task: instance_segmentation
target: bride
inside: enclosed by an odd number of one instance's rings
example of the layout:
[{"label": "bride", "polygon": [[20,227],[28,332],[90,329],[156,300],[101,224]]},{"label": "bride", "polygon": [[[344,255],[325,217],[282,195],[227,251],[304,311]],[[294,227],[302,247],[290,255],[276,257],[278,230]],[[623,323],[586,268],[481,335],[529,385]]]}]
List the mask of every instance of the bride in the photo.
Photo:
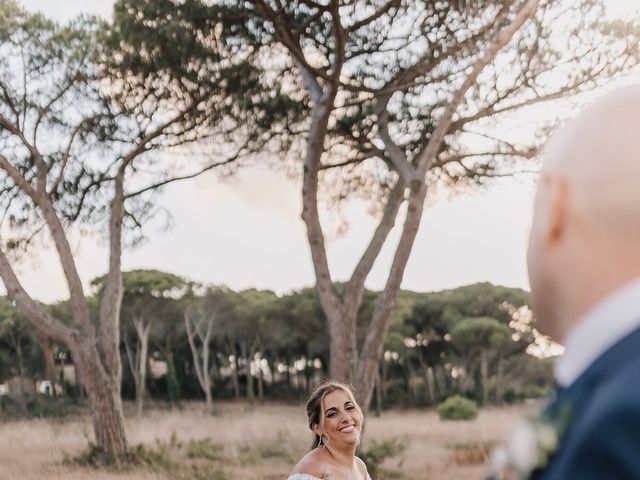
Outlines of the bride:
[{"label": "bride", "polygon": [[304,456],[294,468],[288,480],[371,480],[368,474],[364,462],[354,455],[360,442],[360,435],[364,420],[362,411],[356,402],[351,388],[345,384],[337,382],[327,382],[316,388],[310,396],[306,405],[309,426],[315,436],[311,451]]}]

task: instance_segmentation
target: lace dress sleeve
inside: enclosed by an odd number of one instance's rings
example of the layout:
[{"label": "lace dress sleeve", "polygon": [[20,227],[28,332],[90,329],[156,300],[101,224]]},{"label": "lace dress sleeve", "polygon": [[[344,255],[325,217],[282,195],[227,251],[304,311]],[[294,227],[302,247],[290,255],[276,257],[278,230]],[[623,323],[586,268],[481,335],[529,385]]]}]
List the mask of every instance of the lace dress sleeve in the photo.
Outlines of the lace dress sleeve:
[{"label": "lace dress sleeve", "polygon": [[[317,477],[307,474],[294,474],[290,476],[289,476],[287,480],[322,480]],[[367,480],[372,480],[368,473],[367,474]]]}]

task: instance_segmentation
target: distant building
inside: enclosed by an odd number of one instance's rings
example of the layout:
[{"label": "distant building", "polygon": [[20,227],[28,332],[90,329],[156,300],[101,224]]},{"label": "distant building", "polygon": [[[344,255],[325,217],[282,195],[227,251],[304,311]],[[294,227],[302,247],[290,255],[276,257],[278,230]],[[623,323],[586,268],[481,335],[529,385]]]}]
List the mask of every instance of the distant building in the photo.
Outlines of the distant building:
[{"label": "distant building", "polygon": [[149,371],[150,377],[155,379],[160,378],[166,375],[168,370],[166,361],[157,360],[152,357],[149,360],[149,364],[150,366]]},{"label": "distant building", "polygon": [[36,387],[35,383],[31,378],[15,376],[5,381],[8,388],[8,394],[13,395],[18,395],[21,391],[25,394],[36,394]]},{"label": "distant building", "polygon": [[62,370],[62,375],[64,383],[73,386],[77,385],[78,381],[74,364],[69,364],[67,365],[63,365]]},{"label": "distant building", "polygon": [[[52,395],[53,391],[51,383],[49,380],[40,380],[36,382],[36,389],[39,394],[48,395]],[[61,385],[55,384],[56,395],[63,395],[63,389]]]}]

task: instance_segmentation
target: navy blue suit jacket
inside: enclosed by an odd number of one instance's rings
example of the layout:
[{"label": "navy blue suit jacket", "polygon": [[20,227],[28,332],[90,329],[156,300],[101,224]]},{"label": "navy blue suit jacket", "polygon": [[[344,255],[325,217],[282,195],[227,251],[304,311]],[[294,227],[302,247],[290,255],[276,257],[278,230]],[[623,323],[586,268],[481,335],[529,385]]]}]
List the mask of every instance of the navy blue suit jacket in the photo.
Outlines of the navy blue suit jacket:
[{"label": "navy blue suit jacket", "polygon": [[561,440],[559,449],[554,453],[545,469],[535,471],[530,478],[534,480],[640,480],[640,328],[621,340],[598,358],[570,387],[557,393],[557,399],[549,405],[548,410],[553,418],[554,407],[560,404],[569,405],[571,413],[569,425]]}]

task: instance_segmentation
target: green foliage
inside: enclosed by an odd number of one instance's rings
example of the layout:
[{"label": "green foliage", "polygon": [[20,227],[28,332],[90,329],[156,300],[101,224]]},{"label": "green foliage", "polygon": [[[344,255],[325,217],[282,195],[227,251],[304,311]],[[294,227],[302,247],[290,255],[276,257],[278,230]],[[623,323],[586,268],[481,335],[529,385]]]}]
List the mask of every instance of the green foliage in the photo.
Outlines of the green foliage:
[{"label": "green foliage", "polygon": [[189,465],[188,468],[183,468],[179,471],[174,473],[169,477],[173,480],[228,480],[228,476],[223,469],[218,466],[206,465],[199,465]]},{"label": "green foliage", "polygon": [[[309,288],[279,296],[270,291],[250,290],[237,292],[221,287],[206,289],[171,274],[146,270],[125,272],[127,288],[122,309],[121,340],[126,335],[136,335],[128,317],[134,313],[147,315],[152,321],[149,334],[150,354],[156,361],[167,361],[167,375],[147,382],[148,398],[176,403],[181,399],[199,399],[203,396],[192,366],[193,358],[186,337],[183,315],[186,310],[195,315],[207,315],[214,311],[216,315],[210,352],[214,400],[224,400],[234,397],[231,355],[238,355],[240,396],[257,397],[258,376],[247,377],[248,356],[257,353],[275,376],[265,375],[263,387],[266,401],[300,401],[306,396],[306,380],[313,382],[325,376],[328,363],[328,335],[325,318],[314,289]],[[488,368],[489,401],[519,401],[530,384],[543,391],[549,387],[553,365],[552,361],[538,359],[524,353],[529,338],[525,333],[516,341],[511,337],[516,331],[508,327],[511,314],[499,307],[506,302],[518,307],[527,299],[523,291],[481,284],[438,293],[400,292],[398,312],[394,315],[385,344],[388,356],[381,366],[384,376],[383,408],[401,408],[434,405],[455,393],[462,393],[480,401],[482,397],[478,394],[478,349],[485,350]],[[28,350],[25,360],[25,373],[31,378],[43,378],[42,352],[30,338],[29,327],[22,331]],[[16,373],[16,355],[6,328],[0,337],[0,374],[6,379]],[[59,407],[61,417],[73,413],[73,402],[68,407],[48,402],[44,397],[41,405],[27,400],[29,416],[51,416]],[[358,341],[363,341],[363,333],[377,298],[378,292],[365,291],[358,319]],[[48,307],[56,317],[72,323],[72,313],[68,301]],[[121,392],[126,400],[134,397],[134,386],[131,374],[125,368]],[[259,462],[263,454],[268,454],[269,446],[265,445],[262,453],[250,448],[241,456],[244,462]],[[6,400],[5,417],[23,416],[16,400]],[[69,364],[73,361],[65,349],[56,349],[56,364]],[[6,306],[5,325],[10,325],[14,308],[9,301]],[[97,318],[99,303],[95,296],[89,299],[93,316]],[[427,369],[431,370],[434,391],[432,397],[427,385]],[[498,377],[498,359],[502,355],[502,377]],[[2,325],[3,305],[0,300],[0,325]],[[68,385],[66,395],[75,391]],[[176,294],[187,293],[179,298],[171,298]],[[481,314],[481,317],[467,317],[471,314]],[[286,451],[273,454],[287,456]]]},{"label": "green foliage", "polygon": [[[0,384],[12,377],[35,378],[44,376],[44,364],[41,350],[38,344],[37,332],[29,322],[26,317],[7,296],[0,298]],[[22,414],[31,414],[23,408]],[[20,395],[15,390],[12,395]]]},{"label": "green foliage", "polygon": [[549,389],[535,385],[525,385],[518,388],[511,388],[506,390],[503,395],[503,399],[506,403],[511,404],[522,402],[528,399],[538,399],[546,397],[549,393]]},{"label": "green foliage", "polygon": [[443,420],[452,420],[456,421],[461,420],[472,420],[477,417],[478,411],[476,404],[471,400],[459,395],[455,395],[450,397],[438,406],[437,410],[440,418]]},{"label": "green foliage", "polygon": [[[173,435],[168,442],[157,440],[155,446],[140,444],[134,446],[130,449],[128,458],[124,461],[114,464],[104,452],[93,444],[89,443],[88,447],[76,456],[67,456],[64,460],[65,464],[109,470],[126,471],[134,469],[144,469],[158,474],[171,480],[224,480],[228,478],[219,464],[229,460],[220,455],[214,457],[212,453],[217,447],[205,441],[193,440],[188,443],[184,452],[181,444]],[[201,461],[193,464],[192,460]],[[204,459],[205,463],[201,463]]]},{"label": "green foliage", "polygon": [[217,460],[221,460],[223,457],[224,446],[222,445],[212,443],[210,439],[203,439],[197,440],[193,439],[188,442],[186,448],[186,454],[188,459],[205,459],[214,461]]},{"label": "green foliage", "polygon": [[[174,274],[153,269],[137,269],[129,271],[122,272],[122,279],[124,294],[132,298],[143,297],[165,298],[173,295],[177,295],[184,292],[188,285],[184,279]],[[91,285],[96,287],[100,293],[105,286],[106,276],[101,276],[91,280]]]},{"label": "green foliage", "polygon": [[509,339],[511,331],[508,326],[501,323],[495,319],[487,317],[476,317],[462,320],[455,325],[450,333],[452,341],[461,352],[472,352],[478,349],[489,349],[493,347],[498,346]]},{"label": "green foliage", "polygon": [[454,450],[449,461],[455,465],[462,466],[486,464],[490,457],[491,452],[495,449],[495,444],[484,442],[469,442],[467,443],[449,445],[445,446],[449,449]]},{"label": "green foliage", "polygon": [[169,471],[177,467],[177,463],[171,458],[170,449],[170,445],[157,440],[155,449],[141,444],[135,445],[130,452],[132,464],[144,466],[155,471]]},{"label": "green foliage", "polygon": [[369,447],[360,453],[360,457],[366,465],[368,472],[373,479],[379,476],[381,464],[384,460],[399,454],[406,449],[406,444],[397,438],[387,439],[389,440],[376,441],[372,441]]},{"label": "green foliage", "polygon": [[166,382],[167,384],[167,392],[168,398],[170,402],[174,403],[180,400],[180,384],[176,372],[173,357],[173,355],[170,351],[166,358],[167,366]]},{"label": "green foliage", "polygon": [[92,442],[89,442],[87,448],[74,456],[66,455],[62,462],[67,465],[115,470],[126,470],[137,464],[148,464],[154,454],[149,452],[149,450],[143,447],[133,447],[127,459],[115,459],[109,454]]},{"label": "green foliage", "polygon": [[[212,133],[225,141],[233,138],[233,148],[241,144],[243,153],[260,153],[273,136],[265,135],[273,128],[280,128],[282,133],[289,131],[289,126],[298,121],[305,104],[294,99],[279,87],[275,86],[252,50],[238,40],[232,25],[238,26],[238,22],[228,15],[229,11],[220,4],[193,0],[177,3],[170,0],[118,0],[114,7],[114,23],[106,43],[117,54],[108,58],[109,73],[124,80],[122,97],[150,93],[161,101],[178,102],[201,100],[201,107],[193,114],[202,128],[210,128]],[[284,133],[278,137],[282,140],[279,151],[286,151],[288,142]]]},{"label": "green foliage", "polygon": [[275,438],[250,445],[247,445],[240,449],[238,460],[241,465],[258,465],[261,461],[269,459],[273,460],[277,460],[285,464],[294,464],[297,460],[289,448],[284,435],[280,434]]},{"label": "green foliage", "polygon": [[45,395],[27,395],[24,404],[26,410],[23,410],[23,406],[17,398],[9,395],[0,396],[0,418],[4,420],[14,420],[28,418],[47,418],[62,421],[69,417],[74,417],[86,413],[86,408],[71,397],[65,397],[55,398]]}]

